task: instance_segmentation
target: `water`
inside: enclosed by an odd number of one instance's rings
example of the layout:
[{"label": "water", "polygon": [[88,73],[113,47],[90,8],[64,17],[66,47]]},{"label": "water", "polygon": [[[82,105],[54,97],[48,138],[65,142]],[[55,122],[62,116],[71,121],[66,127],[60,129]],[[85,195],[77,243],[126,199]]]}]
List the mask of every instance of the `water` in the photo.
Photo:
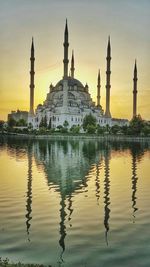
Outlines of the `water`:
[{"label": "water", "polygon": [[8,257],[11,261],[15,262],[48,264],[53,266],[76,267],[110,267],[135,267],[150,267],[150,182],[149,169],[150,159],[150,149],[148,145],[125,143],[120,144],[107,142],[87,141],[30,141],[9,139],[0,141],[0,257]]}]

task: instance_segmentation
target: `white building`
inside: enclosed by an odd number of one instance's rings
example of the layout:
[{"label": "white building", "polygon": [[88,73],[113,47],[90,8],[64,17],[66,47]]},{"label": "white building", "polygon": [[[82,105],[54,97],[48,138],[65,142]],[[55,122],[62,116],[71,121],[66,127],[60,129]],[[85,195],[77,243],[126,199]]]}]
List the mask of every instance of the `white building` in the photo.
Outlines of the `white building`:
[{"label": "white building", "polygon": [[71,65],[70,74],[68,74],[68,49],[69,45],[68,38],[68,31],[67,20],[66,23],[64,37],[64,58],[63,62],[64,66],[64,71],[63,78],[54,86],[51,84],[49,88],[49,92],[46,97],[46,99],[43,104],[38,105],[34,113],[34,73],[34,45],[32,39],[31,54],[31,63],[30,82],[30,110],[28,120],[28,124],[32,124],[33,128],[39,128],[42,118],[48,122],[46,123],[52,127],[50,128],[56,128],[61,125],[62,127],[65,121],[67,121],[69,125],[68,128],[74,125],[78,125],[82,126],[83,120],[86,114],[92,114],[96,118],[97,122],[100,126],[104,126],[108,125],[111,126],[117,124],[121,126],[128,124],[128,120],[116,119],[112,119],[110,111],[110,80],[111,70],[110,72],[111,53],[110,38],[109,38],[107,50],[107,57],[106,86],[106,110],[105,115],[100,103],[100,70],[98,74],[97,93],[97,105],[93,101],[89,92],[89,89],[87,83],[85,86],[78,80],[74,76],[75,67],[74,66],[74,54],[72,53]]}]

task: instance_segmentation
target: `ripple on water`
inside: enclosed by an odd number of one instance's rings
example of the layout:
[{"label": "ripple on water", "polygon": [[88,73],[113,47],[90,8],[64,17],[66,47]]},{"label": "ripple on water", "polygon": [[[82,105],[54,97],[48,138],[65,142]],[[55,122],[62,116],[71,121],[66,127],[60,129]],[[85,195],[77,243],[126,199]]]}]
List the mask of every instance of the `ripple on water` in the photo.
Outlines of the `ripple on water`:
[{"label": "ripple on water", "polygon": [[[150,197],[149,191],[150,183],[142,168],[149,168],[147,159],[148,155],[144,153],[144,148],[128,146],[123,148],[111,145],[100,144],[95,141],[89,143],[79,142],[49,142],[39,141],[28,144],[24,142],[18,144],[17,140],[9,149],[10,144],[1,151],[6,154],[3,164],[3,176],[0,181],[1,190],[0,199],[0,240],[0,256],[6,256],[15,261],[50,264],[58,267],[58,262],[65,267],[87,266],[92,267],[131,267],[150,267],[150,239],[149,235],[150,213],[149,209]],[[7,170],[11,172],[11,177],[7,175]]]}]

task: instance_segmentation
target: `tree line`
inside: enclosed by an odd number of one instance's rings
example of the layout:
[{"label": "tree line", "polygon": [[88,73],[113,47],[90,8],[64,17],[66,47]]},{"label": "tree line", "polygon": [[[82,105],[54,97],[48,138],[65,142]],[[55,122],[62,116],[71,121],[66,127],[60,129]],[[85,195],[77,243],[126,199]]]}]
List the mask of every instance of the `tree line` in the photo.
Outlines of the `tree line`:
[{"label": "tree line", "polygon": [[[5,124],[4,121],[0,121],[0,130],[3,131],[3,130],[13,132],[22,132],[26,133],[30,132],[40,134],[45,134],[57,132],[64,133],[70,133],[77,134],[84,131],[84,133],[91,134],[106,135],[104,134],[121,135],[142,136],[150,136],[150,122],[148,121],[143,120],[140,115],[137,116],[132,119],[129,123],[129,125],[120,126],[116,124],[111,127],[107,124],[106,126],[100,126],[97,122],[95,117],[91,114],[85,116],[83,122],[82,126],[76,125],[74,125],[70,128],[67,120],[64,121],[63,125],[59,125],[55,128],[52,128],[51,121],[51,119],[48,123],[47,120],[46,116],[42,118],[38,130],[33,129],[32,124],[27,125],[27,124],[24,119],[20,119],[19,121],[15,121],[13,118],[9,118],[7,126],[4,127]],[[25,129],[19,129],[19,127],[23,127]],[[17,129],[14,127],[18,127]]]}]

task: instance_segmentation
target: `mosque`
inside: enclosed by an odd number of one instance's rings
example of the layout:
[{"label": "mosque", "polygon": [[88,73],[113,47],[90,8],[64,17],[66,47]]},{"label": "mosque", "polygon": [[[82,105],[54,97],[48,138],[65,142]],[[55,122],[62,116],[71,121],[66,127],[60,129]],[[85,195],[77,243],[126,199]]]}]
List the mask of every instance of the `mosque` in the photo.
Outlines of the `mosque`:
[{"label": "mosque", "polygon": [[[48,125],[52,128],[56,128],[61,125],[62,127],[65,121],[69,122],[68,123],[68,128],[70,128],[74,125],[82,126],[84,117],[88,114],[92,114],[96,119],[97,123],[101,126],[105,126],[107,125],[112,126],[116,124],[120,126],[127,125],[129,123],[127,119],[116,119],[111,116],[110,106],[111,76],[111,50],[110,37],[108,40],[107,52],[106,61],[107,61],[106,68],[106,106],[105,113],[102,107],[100,102],[101,96],[101,84],[100,69],[98,73],[97,86],[97,104],[93,101],[90,94],[88,84],[83,85],[79,80],[75,78],[75,69],[74,54],[72,51],[71,66],[69,73],[69,61],[68,54],[69,42],[69,38],[67,20],[66,21],[64,36],[64,42],[63,44],[64,48],[63,71],[63,78],[54,86],[51,84],[49,88],[49,91],[43,104],[38,105],[34,112],[34,74],[35,76],[34,65],[35,60],[34,51],[34,43],[32,38],[31,52],[31,56],[30,60],[31,62],[30,79],[30,110],[28,114],[28,125],[32,123],[33,128],[38,129],[42,119],[46,119]],[[134,72],[133,109],[134,115],[136,115],[136,108],[137,86],[137,75],[136,62],[135,65]]]}]

